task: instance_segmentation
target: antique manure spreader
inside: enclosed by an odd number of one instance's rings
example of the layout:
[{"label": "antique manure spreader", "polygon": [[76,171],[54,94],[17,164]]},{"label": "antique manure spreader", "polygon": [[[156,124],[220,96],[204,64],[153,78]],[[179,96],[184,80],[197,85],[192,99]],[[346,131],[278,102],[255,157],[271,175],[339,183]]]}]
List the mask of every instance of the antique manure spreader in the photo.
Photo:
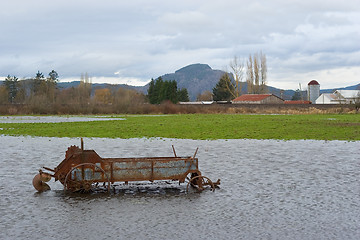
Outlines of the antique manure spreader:
[{"label": "antique manure spreader", "polygon": [[188,179],[186,190],[191,186],[199,191],[206,189],[214,190],[220,183],[220,179],[216,182],[212,182],[209,178],[202,175],[198,168],[198,159],[196,156],[198,148],[193,156],[183,157],[178,157],[173,146],[174,157],[151,157],[129,158],[102,158],[93,150],[84,150],[83,138],[81,141],[81,149],[77,146],[70,146],[66,152],[64,160],[54,169],[43,167],[33,179],[33,185],[37,191],[45,191],[51,188],[45,183],[53,177],[55,181],[59,180],[63,185],[65,190],[69,190],[73,192],[89,192],[103,190],[109,191],[115,182],[123,182],[127,184],[132,181],[148,181],[152,182],[158,180],[173,180],[183,184]]}]

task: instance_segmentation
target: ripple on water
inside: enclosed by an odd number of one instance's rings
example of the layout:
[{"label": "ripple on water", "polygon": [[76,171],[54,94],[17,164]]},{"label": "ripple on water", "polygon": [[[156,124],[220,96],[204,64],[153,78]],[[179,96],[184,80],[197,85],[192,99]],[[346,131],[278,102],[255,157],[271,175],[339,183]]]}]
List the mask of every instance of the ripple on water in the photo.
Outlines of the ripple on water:
[{"label": "ripple on water", "polygon": [[185,194],[185,186],[155,184],[124,187],[119,185],[115,194],[68,194],[63,192],[62,185],[57,182],[49,182],[53,190],[40,194],[35,192],[31,184],[32,178],[41,166],[55,167],[63,159],[67,147],[71,145],[79,145],[80,139],[15,137],[0,136],[2,165],[0,169],[1,190],[0,207],[1,216],[0,239],[46,238],[50,239],[67,238],[83,238],[169,239],[222,239],[226,238],[239,239],[359,239],[360,209],[359,203],[360,189],[359,175],[360,169],[358,153],[360,142],[324,141],[222,140],[208,141],[165,139],[85,139],[85,148],[94,149],[103,157],[166,156],[173,156],[171,145],[175,146],[178,155],[192,155],[198,146],[199,167],[203,174],[214,180],[221,179],[221,189],[211,192]]}]

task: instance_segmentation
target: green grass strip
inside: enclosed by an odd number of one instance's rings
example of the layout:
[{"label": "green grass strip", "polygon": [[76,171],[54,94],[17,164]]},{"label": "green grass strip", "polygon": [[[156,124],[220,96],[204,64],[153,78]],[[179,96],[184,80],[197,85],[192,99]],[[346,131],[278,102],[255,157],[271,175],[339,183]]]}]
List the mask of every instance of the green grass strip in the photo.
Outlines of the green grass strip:
[{"label": "green grass strip", "polygon": [[303,139],[326,140],[345,140],[349,141],[360,140],[360,115],[356,114],[302,115],[239,115],[217,114],[184,114],[182,115],[148,116],[144,115],[139,116],[135,115],[125,116],[126,120],[102,121],[65,123],[0,123],[0,134],[15,136],[22,135],[52,137],[91,137],[114,138],[140,138],[144,137],[149,138],[155,137],[188,139],[271,139],[292,140]]}]

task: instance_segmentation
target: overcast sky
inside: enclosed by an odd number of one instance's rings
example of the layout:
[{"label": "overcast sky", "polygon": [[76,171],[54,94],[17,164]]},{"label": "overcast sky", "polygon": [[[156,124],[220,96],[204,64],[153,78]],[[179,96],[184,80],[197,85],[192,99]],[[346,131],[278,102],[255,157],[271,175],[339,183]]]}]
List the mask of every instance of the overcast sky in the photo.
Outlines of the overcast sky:
[{"label": "overcast sky", "polygon": [[310,80],[317,79],[322,88],[333,88],[354,85],[360,83],[360,0],[266,0],[262,1],[250,0],[209,0],[205,1],[193,0],[170,1],[150,0],[133,0],[129,1],[111,0],[96,1],[90,0],[13,0],[9,1],[1,0],[0,6],[0,80],[9,74],[19,78],[35,76],[38,70],[46,75],[53,69],[58,72],[61,81],[79,80],[81,73],[87,72],[94,82],[122,83],[144,85],[151,79],[167,73],[171,73],[189,64],[196,63],[207,63],[214,69],[225,70],[231,60],[236,56],[245,60],[252,54],[261,51],[267,56],[268,72],[268,85],[286,89],[297,89],[300,83],[305,87]]}]

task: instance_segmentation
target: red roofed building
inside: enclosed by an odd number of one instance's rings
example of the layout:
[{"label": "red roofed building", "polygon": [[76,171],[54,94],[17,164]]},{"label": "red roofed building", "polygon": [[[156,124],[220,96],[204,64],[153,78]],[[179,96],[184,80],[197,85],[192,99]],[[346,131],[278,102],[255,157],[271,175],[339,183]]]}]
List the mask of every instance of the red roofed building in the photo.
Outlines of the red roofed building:
[{"label": "red roofed building", "polygon": [[233,100],[232,101],[233,104],[280,104],[284,103],[284,100],[272,94],[245,94],[238,97]]}]

